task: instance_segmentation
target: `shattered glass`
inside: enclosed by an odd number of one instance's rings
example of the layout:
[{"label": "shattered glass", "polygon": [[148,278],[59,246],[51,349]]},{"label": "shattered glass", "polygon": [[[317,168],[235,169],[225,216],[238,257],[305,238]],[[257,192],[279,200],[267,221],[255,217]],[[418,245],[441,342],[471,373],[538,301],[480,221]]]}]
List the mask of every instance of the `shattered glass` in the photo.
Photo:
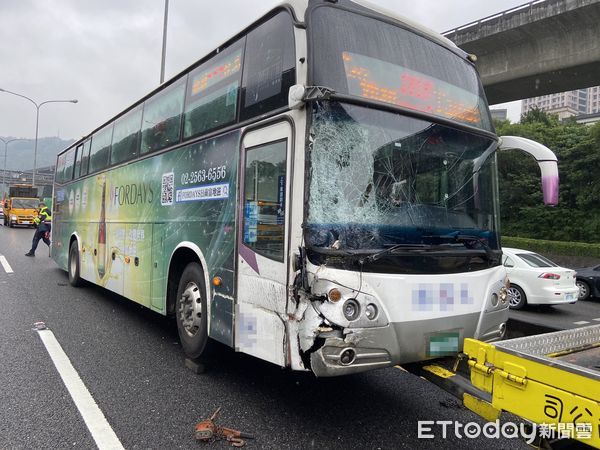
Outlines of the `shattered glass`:
[{"label": "shattered glass", "polygon": [[355,249],[375,249],[397,244],[427,244],[428,237],[445,235],[457,230],[489,240],[492,247],[497,248],[497,192],[495,158],[495,140],[422,120],[362,107],[334,102],[316,102],[313,107],[313,117],[310,140],[309,206],[306,237],[309,246],[344,250]]}]

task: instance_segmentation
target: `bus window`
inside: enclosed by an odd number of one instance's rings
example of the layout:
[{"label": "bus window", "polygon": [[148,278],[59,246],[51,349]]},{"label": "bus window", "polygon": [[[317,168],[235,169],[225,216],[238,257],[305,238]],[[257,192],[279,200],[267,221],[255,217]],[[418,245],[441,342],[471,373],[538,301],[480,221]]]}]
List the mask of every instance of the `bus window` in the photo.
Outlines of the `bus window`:
[{"label": "bus window", "polygon": [[113,129],[113,122],[96,133],[92,136],[92,140],[89,163],[89,173],[93,173],[108,167],[110,149]]},{"label": "bus window", "polygon": [[249,33],[247,40],[246,51],[244,59],[244,69],[241,120],[244,120],[288,105],[288,90],[295,82],[295,49],[292,20],[288,12],[281,12]]},{"label": "bus window", "polygon": [[65,156],[65,163],[63,175],[63,181],[68,181],[72,180],[73,176],[73,172],[75,159],[75,148],[71,148],[73,149],[68,150]]},{"label": "bus window", "polygon": [[88,139],[83,145],[83,151],[82,155],[80,172],[80,176],[84,176],[88,174],[89,164],[89,157],[91,145],[91,139]]},{"label": "bus window", "polygon": [[76,155],[75,168],[74,179],[76,179],[80,177],[81,169],[81,164],[83,149],[83,144],[80,144],[77,148]]},{"label": "bus window", "polygon": [[56,182],[63,182],[63,177],[65,164],[65,160],[66,154],[62,153],[64,154],[59,155],[57,161],[55,174],[55,178]]},{"label": "bus window", "polygon": [[139,139],[142,114],[142,105],[140,105],[117,120],[115,123],[112,142],[111,157],[111,164],[115,164],[132,159],[137,155],[139,144]]},{"label": "bus window", "polygon": [[241,75],[242,49],[242,42],[238,42],[203,64],[190,73],[188,82],[186,100],[184,130],[184,138],[189,138],[236,121],[239,88]]},{"label": "bus window", "polygon": [[243,243],[261,255],[283,262],[284,242],[285,205],[286,165],[286,154],[287,144],[285,140],[260,146],[247,150],[245,168],[245,201],[244,206]]},{"label": "bus window", "polygon": [[151,98],[145,102],[144,107],[141,131],[142,135],[142,139],[140,153],[143,154],[161,149],[180,142],[181,115],[183,110],[183,106],[186,78],[184,77],[156,94]]}]

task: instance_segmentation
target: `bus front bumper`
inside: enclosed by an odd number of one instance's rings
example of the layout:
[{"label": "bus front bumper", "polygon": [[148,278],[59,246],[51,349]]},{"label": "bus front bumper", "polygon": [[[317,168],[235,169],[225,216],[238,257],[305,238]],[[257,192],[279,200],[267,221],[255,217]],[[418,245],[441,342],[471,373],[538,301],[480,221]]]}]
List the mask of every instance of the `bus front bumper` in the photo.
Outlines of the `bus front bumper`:
[{"label": "bus front bumper", "polygon": [[[345,329],[344,338],[336,337],[325,338],[324,344],[310,355],[311,369],[317,377],[337,376],[361,372],[394,365],[426,360],[455,355],[462,351],[464,338],[473,337],[491,341],[501,339],[505,331],[506,311],[501,310],[482,314],[477,313],[434,319],[391,323],[385,327]],[[481,321],[487,324],[480,333],[476,332]]]}]

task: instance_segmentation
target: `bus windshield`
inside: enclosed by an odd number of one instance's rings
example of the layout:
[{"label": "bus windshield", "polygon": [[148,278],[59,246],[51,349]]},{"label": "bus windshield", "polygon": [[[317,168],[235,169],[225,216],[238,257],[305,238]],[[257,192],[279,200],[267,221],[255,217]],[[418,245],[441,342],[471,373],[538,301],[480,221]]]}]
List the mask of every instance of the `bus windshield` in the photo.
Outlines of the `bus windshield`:
[{"label": "bus windshield", "polygon": [[[329,7],[317,7],[311,15],[310,30],[314,56],[311,71],[314,85],[327,87],[337,92],[395,105],[462,123],[489,131],[493,129],[482,87],[474,67],[459,55],[437,43],[408,30],[377,19]],[[318,45],[324,42],[328,45]]]},{"label": "bus windshield", "polygon": [[433,123],[393,113],[329,101],[314,103],[311,136],[309,205],[307,221],[307,243],[312,247],[357,250],[379,249],[398,244],[423,245],[455,243],[457,249],[465,249],[455,241],[448,242],[448,237],[462,235],[486,241],[486,248],[498,249],[498,218],[495,140]]}]

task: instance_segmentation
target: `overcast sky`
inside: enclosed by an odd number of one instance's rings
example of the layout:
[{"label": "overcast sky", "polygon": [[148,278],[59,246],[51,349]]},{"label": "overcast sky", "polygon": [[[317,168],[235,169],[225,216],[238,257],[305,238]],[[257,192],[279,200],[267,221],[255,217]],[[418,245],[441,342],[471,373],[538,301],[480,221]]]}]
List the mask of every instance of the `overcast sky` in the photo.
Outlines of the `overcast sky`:
[{"label": "overcast sky", "polygon": [[[79,103],[51,103],[40,108],[39,137],[58,136],[64,139],[82,137],[159,85],[164,11],[164,0],[0,0],[0,87],[29,97],[38,103],[49,100],[77,99]],[[277,4],[280,0],[169,0],[169,9],[166,66],[166,79],[170,78],[200,58]],[[370,0],[376,4],[385,7],[440,32],[453,28],[524,3],[520,0]],[[36,107],[25,99],[0,92],[0,136],[34,138]],[[511,119],[518,119],[519,107],[512,103]]]}]

